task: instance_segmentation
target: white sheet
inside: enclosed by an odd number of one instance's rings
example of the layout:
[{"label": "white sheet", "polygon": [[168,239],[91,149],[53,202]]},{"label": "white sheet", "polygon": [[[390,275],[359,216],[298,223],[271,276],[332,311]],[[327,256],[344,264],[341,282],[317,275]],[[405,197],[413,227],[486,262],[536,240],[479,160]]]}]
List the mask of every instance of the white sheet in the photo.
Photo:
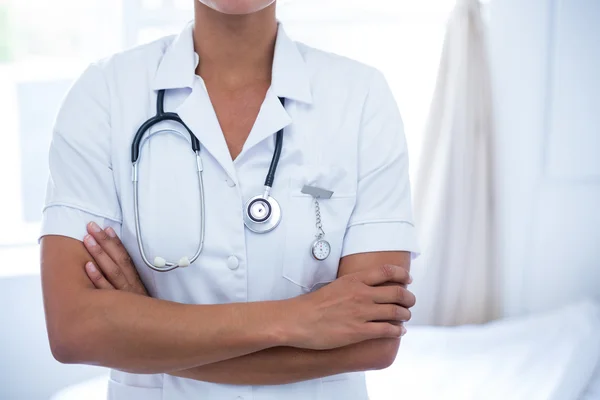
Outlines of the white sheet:
[{"label": "white sheet", "polygon": [[585,390],[583,395],[579,400],[600,400],[600,362],[593,376]]},{"label": "white sheet", "polygon": [[589,301],[572,305],[550,313],[526,318],[502,321],[482,326],[469,326],[454,328],[410,327],[396,362],[389,370],[368,373],[367,378],[371,400],[448,400],[577,400],[583,393],[589,382],[600,357],[600,304]]}]

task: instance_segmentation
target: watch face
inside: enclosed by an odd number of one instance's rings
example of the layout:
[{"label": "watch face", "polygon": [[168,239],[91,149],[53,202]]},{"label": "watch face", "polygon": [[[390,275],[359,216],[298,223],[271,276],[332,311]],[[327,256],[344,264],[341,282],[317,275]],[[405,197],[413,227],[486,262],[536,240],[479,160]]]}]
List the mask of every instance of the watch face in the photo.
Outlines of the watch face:
[{"label": "watch face", "polygon": [[321,261],[326,259],[330,255],[331,249],[330,243],[325,240],[321,239],[314,242],[311,249],[312,254],[315,259]]}]

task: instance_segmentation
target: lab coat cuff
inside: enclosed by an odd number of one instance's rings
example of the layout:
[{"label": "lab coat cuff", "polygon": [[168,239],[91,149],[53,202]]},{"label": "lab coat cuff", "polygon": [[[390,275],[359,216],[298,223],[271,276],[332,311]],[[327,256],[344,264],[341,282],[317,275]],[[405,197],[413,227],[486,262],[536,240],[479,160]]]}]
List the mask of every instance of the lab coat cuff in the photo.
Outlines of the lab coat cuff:
[{"label": "lab coat cuff", "polygon": [[342,257],[354,254],[363,253],[389,251],[405,251],[410,252],[413,260],[420,254],[417,237],[416,229],[410,222],[402,221],[379,221],[377,222],[356,224],[349,227],[346,232],[342,253]]},{"label": "lab coat cuff", "polygon": [[105,228],[109,226],[113,227],[118,234],[121,231],[120,226],[121,224],[114,220],[72,207],[61,205],[52,205],[45,208],[43,214],[40,235],[38,242],[43,236],[50,235],[56,235],[68,237],[82,241],[87,234],[87,224],[91,222],[97,223],[100,227]]}]

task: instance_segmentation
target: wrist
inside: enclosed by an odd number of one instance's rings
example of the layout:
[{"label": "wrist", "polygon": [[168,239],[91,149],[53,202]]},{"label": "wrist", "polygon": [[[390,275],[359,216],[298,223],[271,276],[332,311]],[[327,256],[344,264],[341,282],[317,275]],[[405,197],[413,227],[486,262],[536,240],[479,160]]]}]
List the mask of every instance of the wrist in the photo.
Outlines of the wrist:
[{"label": "wrist", "polygon": [[271,341],[278,347],[300,347],[299,345],[302,341],[301,336],[301,321],[300,319],[303,314],[301,310],[302,306],[299,297],[286,300],[278,301],[274,302],[274,308],[272,314],[272,322],[268,330]]}]

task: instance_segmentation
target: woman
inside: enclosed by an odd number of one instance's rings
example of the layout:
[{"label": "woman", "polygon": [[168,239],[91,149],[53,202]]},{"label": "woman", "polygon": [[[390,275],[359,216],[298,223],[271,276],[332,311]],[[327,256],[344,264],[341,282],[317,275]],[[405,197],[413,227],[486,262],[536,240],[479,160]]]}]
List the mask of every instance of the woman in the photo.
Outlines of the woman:
[{"label": "woman", "polygon": [[[195,6],[195,21],[176,37],[167,37],[91,65],[69,91],[57,119],[50,154],[50,177],[42,234],[42,274],[49,339],[54,356],[60,361],[112,367],[109,389],[110,399],[367,399],[363,370],[386,368],[393,362],[415,299],[407,289],[410,252],[417,251],[411,217],[406,144],[397,107],[382,75],[373,68],[290,41],[276,19],[274,0],[200,0]],[[270,195],[279,202],[282,220],[261,234],[244,216],[249,198],[265,199],[263,183],[277,147],[275,137],[280,136],[283,144]],[[160,108],[162,91],[165,112],[176,112],[194,136],[174,120],[164,121],[151,128],[141,143],[138,168],[140,238],[146,261],[137,242],[131,146],[137,129]],[[195,136],[201,144],[201,166],[189,146]],[[164,273],[165,260],[178,260],[181,267]],[[201,210],[199,176],[203,179],[205,216]],[[314,250],[315,236],[330,245]],[[260,214],[266,211],[262,202],[253,211]],[[190,258],[200,248],[199,259]]]}]

